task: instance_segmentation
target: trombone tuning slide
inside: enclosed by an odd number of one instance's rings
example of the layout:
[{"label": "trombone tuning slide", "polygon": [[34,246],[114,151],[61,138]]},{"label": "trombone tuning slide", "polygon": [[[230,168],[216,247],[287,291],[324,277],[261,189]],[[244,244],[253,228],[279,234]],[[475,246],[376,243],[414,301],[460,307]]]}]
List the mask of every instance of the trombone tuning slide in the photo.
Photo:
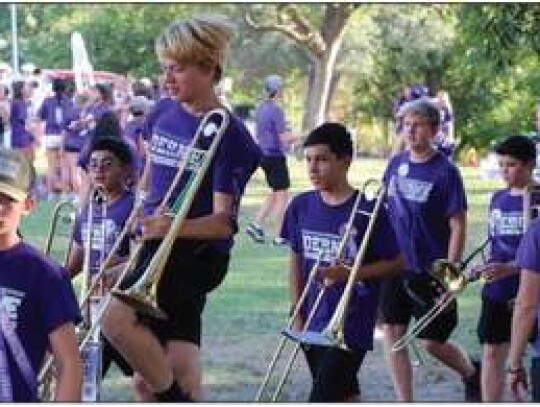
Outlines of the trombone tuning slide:
[{"label": "trombone tuning slide", "polygon": [[163,320],[167,320],[168,318],[167,314],[156,306],[154,303],[138,293],[127,293],[119,290],[115,290],[111,293],[114,297],[123,302],[134,309],[138,313],[144,316],[156,319]]}]

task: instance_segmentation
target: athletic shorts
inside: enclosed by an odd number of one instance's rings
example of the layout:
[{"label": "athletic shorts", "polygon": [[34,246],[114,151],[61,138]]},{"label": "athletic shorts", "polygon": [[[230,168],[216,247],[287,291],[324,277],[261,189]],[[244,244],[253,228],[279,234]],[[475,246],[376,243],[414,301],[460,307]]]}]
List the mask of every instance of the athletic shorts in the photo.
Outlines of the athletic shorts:
[{"label": "athletic shorts", "polygon": [[[382,283],[379,310],[379,322],[389,324],[408,325],[412,316],[417,320],[426,314],[433,307],[443,291],[439,283],[432,277],[427,274],[421,274],[416,276],[405,278],[401,276],[396,276],[386,279]],[[419,338],[445,343],[458,323],[457,302],[455,298],[436,318],[416,336]]]},{"label": "athletic shorts", "polygon": [[511,304],[507,301],[504,302],[494,301],[488,298],[483,297],[480,316],[477,327],[477,335],[481,344],[500,344],[510,342],[511,332],[511,326],[513,310]]},{"label": "athletic shorts", "polygon": [[268,186],[274,191],[287,190],[290,186],[290,179],[286,159],[284,156],[263,156],[261,160],[260,165],[265,174]]},{"label": "athletic shorts", "polygon": [[[201,334],[202,314],[206,300],[206,294],[221,284],[227,272],[229,260],[229,255],[220,252],[211,244],[206,241],[198,241],[182,239],[177,239],[174,244],[157,287],[157,301],[159,306],[168,316],[168,320],[159,320],[137,314],[139,321],[148,327],[164,345],[169,340],[178,340],[187,341],[200,346]],[[134,270],[121,284],[122,289],[129,287],[136,282],[146,269],[153,255],[162,241],[157,239],[145,242]]]},{"label": "athletic shorts", "polygon": [[309,367],[313,382],[313,386],[309,398],[309,402],[343,402],[349,397],[360,394],[360,389],[358,379],[358,372],[362,364],[366,351],[356,352],[350,352],[337,348],[311,345],[307,346],[303,345],[302,347]]},{"label": "athletic shorts", "polygon": [[59,149],[63,147],[64,139],[63,141],[63,136],[59,134],[45,134],[43,138],[44,142],[44,145],[45,149],[49,150],[50,149],[54,150]]},{"label": "athletic shorts", "polygon": [[531,391],[532,401],[536,403],[540,402],[540,358],[535,356],[531,358],[530,378],[531,384]]}]

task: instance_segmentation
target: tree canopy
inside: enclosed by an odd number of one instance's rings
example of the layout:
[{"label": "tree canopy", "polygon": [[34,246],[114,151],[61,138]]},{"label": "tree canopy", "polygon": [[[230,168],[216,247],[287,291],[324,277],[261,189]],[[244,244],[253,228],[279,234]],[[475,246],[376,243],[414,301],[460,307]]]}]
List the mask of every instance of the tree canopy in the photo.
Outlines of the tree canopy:
[{"label": "tree canopy", "polygon": [[[463,146],[488,147],[492,141],[509,133],[534,131],[535,105],[540,93],[540,76],[537,69],[540,50],[540,4],[520,3],[496,4],[347,4],[343,3],[299,4],[237,4],[137,3],[54,4],[23,3],[17,5],[20,55],[21,64],[29,62],[43,68],[71,68],[70,35],[76,30],[83,35],[93,68],[141,77],[157,75],[158,67],[154,53],[154,40],[160,31],[174,19],[200,13],[217,13],[225,15],[235,24],[237,34],[232,45],[226,73],[233,78],[233,101],[256,104],[262,95],[262,83],[265,75],[278,72],[285,80],[285,104],[294,125],[301,131],[326,118],[341,120],[351,127],[367,117],[389,122],[392,114],[392,102],[405,84],[420,83],[428,85],[433,92],[443,88],[450,93],[456,116],[456,132]],[[9,63],[11,59],[10,11],[7,3],[0,6],[0,59]],[[306,121],[306,116],[320,118]]]}]

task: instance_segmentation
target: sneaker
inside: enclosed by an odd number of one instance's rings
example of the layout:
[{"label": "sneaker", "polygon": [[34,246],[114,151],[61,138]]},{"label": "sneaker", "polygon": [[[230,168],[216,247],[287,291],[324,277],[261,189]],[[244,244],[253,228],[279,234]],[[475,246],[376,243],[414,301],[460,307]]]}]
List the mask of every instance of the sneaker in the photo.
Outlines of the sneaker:
[{"label": "sneaker", "polygon": [[287,240],[281,237],[275,237],[272,241],[272,245],[275,246],[283,246],[288,244]]},{"label": "sneaker", "polygon": [[263,243],[265,242],[264,229],[261,227],[252,222],[247,226],[246,231],[249,237],[250,236],[253,241],[257,243]]},{"label": "sneaker", "polygon": [[463,380],[465,388],[465,402],[482,402],[481,395],[481,363],[477,360],[471,359],[472,364],[475,368],[475,373],[470,377]]}]

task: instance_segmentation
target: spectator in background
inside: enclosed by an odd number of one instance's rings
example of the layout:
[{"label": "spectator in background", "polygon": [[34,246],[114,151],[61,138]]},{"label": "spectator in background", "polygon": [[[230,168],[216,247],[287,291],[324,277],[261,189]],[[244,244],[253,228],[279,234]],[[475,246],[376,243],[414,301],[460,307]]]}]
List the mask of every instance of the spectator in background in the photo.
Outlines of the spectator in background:
[{"label": "spectator in background", "polygon": [[59,192],[64,193],[73,192],[68,184],[70,179],[69,170],[65,163],[63,147],[65,132],[70,113],[73,108],[73,103],[66,95],[66,83],[61,79],[55,79],[52,84],[54,95],[44,99],[38,111],[37,115],[44,125],[44,133],[43,142],[47,159],[46,188],[48,194]]},{"label": "spectator in background", "polygon": [[269,75],[265,81],[266,98],[258,107],[256,115],[256,138],[264,154],[260,164],[265,174],[267,183],[271,189],[262,206],[256,214],[253,220],[247,227],[246,232],[256,243],[265,243],[265,232],[263,222],[273,214],[276,222],[273,243],[279,245],[285,242],[279,235],[286,206],[288,202],[288,190],[290,186],[290,181],[286,158],[283,145],[293,140],[293,135],[287,127],[284,112],[277,102],[282,86],[282,78],[277,75]]},{"label": "spectator in background", "polygon": [[6,143],[5,139],[9,126],[10,102],[8,97],[9,95],[9,91],[8,87],[4,84],[0,84],[0,144],[5,145]]},{"label": "spectator in background", "polygon": [[128,107],[129,115],[128,120],[123,129],[123,137],[124,139],[136,153],[136,158],[134,166],[139,174],[144,167],[146,150],[145,152],[145,141],[144,137],[146,125],[145,120],[147,114],[154,105],[152,101],[143,96],[136,96],[130,100]]},{"label": "spectator in background", "polygon": [[20,150],[31,163],[33,163],[35,155],[34,151],[35,145],[35,136],[29,131],[28,124],[29,117],[30,91],[28,87],[24,81],[16,81],[12,83],[12,89],[13,95],[10,107],[11,144],[11,148]]},{"label": "spectator in background", "polygon": [[438,150],[450,159],[452,159],[455,145],[454,130],[454,118],[452,105],[448,93],[441,89],[437,94],[434,101],[440,112],[440,123],[438,132],[435,139],[435,144]]}]

